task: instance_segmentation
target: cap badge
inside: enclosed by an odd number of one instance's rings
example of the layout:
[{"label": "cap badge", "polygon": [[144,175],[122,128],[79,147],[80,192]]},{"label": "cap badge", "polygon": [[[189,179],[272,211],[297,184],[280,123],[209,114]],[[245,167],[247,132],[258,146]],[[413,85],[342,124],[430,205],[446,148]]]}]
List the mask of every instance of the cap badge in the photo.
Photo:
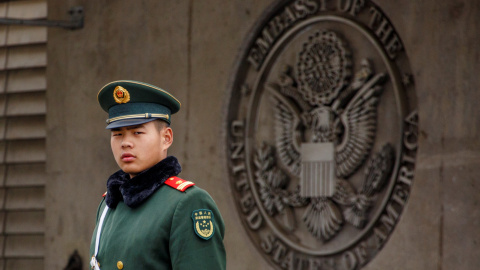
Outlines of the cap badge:
[{"label": "cap badge", "polygon": [[214,220],[213,213],[211,210],[205,209],[201,209],[193,211],[192,216],[194,228],[195,233],[201,238],[205,240],[206,240],[210,239],[213,235],[215,230],[214,229],[214,224],[213,226]]},{"label": "cap badge", "polygon": [[114,89],[113,94],[113,96],[115,101],[120,104],[122,103],[126,103],[130,101],[130,95],[128,91],[124,88],[120,86],[118,86]]}]

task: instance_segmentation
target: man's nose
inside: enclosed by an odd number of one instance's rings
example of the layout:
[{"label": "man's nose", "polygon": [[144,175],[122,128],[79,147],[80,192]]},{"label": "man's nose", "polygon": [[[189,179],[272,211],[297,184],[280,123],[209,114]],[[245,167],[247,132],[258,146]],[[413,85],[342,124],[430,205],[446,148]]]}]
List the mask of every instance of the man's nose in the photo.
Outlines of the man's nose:
[{"label": "man's nose", "polygon": [[122,141],[122,145],[121,143],[122,148],[133,147],[133,143],[132,143],[130,138],[128,136],[124,136],[123,140]]}]

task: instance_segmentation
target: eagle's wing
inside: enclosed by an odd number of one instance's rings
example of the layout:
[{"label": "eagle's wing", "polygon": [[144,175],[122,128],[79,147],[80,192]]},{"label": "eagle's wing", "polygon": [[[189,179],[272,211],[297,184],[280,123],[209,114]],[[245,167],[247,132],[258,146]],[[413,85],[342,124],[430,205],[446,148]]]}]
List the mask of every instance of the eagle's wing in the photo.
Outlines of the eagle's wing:
[{"label": "eagle's wing", "polygon": [[274,118],[275,140],[278,155],[281,162],[288,171],[294,175],[300,175],[300,154],[299,147],[296,136],[296,129],[300,122],[298,107],[291,101],[280,93],[275,86],[270,86],[269,88],[272,98],[274,109]]},{"label": "eagle's wing", "polygon": [[378,100],[383,88],[376,84],[386,76],[382,73],[376,75],[365,84],[355,95],[348,104],[345,109],[340,115],[340,120],[344,127],[344,132],[342,140],[336,147],[337,177],[346,178],[357,170],[363,163],[369,154],[374,142],[376,130],[376,121]]}]

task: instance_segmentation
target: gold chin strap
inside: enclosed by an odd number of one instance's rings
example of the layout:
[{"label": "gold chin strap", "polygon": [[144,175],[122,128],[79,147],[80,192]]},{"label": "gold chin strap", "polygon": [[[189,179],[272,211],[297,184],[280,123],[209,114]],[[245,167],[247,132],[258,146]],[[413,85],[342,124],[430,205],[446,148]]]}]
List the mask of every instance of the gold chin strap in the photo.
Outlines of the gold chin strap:
[{"label": "gold chin strap", "polygon": [[169,120],[169,115],[167,114],[158,114],[150,113],[147,113],[143,114],[139,114],[125,115],[108,119],[106,120],[107,124],[109,124],[116,121],[128,119],[143,118],[147,119],[152,118],[163,118]]}]

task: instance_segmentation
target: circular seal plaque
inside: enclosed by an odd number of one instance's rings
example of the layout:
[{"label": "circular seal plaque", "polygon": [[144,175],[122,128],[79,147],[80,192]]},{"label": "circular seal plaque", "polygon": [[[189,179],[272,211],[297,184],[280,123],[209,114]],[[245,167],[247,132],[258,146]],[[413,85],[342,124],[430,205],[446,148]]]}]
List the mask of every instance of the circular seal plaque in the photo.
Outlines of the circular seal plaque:
[{"label": "circular seal plaque", "polygon": [[359,269],[373,259],[387,243],[390,235],[399,221],[412,187],[417,146],[418,122],[415,91],[409,64],[402,42],[392,23],[378,6],[367,0],[299,0],[280,2],[271,6],[259,21],[244,45],[229,86],[228,111],[225,118],[229,179],[237,209],[247,234],[266,260],[278,269]]}]

